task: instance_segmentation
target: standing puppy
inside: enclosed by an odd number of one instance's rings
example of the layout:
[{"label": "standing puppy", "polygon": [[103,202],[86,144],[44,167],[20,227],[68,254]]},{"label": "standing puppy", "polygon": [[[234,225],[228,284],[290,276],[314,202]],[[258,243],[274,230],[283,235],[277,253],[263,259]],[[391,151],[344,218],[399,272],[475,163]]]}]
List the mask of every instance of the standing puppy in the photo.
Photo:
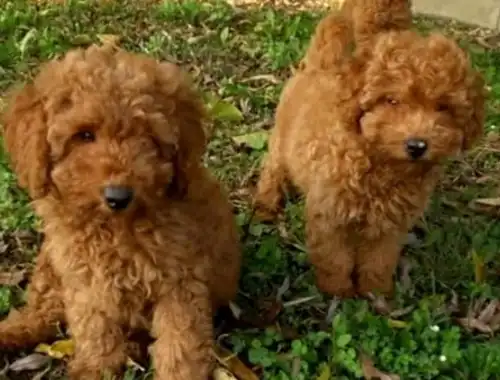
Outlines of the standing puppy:
[{"label": "standing puppy", "polygon": [[228,303],[236,295],[240,268],[240,246],[231,206],[220,186],[201,164],[206,142],[202,123],[204,115],[202,102],[178,67],[139,55],[93,46],[86,50],[75,50],[43,67],[33,83],[26,85],[12,100],[5,116],[4,140],[20,185],[29,191],[36,212],[42,219],[45,238],[30,285],[27,306],[18,314],[13,314],[0,323],[0,350],[21,348],[55,337],[57,322],[67,323],[76,344],[74,357],[69,366],[70,379],[100,380],[103,374],[118,375],[126,361],[129,337],[134,331],[147,330],[155,340],[152,351],[156,380],[206,380],[210,374],[213,337],[212,315],[218,306]]},{"label": "standing puppy", "polygon": [[[393,290],[393,274],[397,265],[402,243],[408,231],[422,214],[437,182],[445,160],[470,148],[483,131],[484,101],[483,81],[471,67],[466,54],[456,43],[439,34],[424,37],[410,30],[411,20],[410,3],[405,0],[346,0],[345,7],[338,13],[332,13],[320,22],[299,70],[285,86],[276,113],[276,123],[271,135],[269,153],[264,162],[255,200],[256,212],[264,219],[272,219],[279,210],[284,182],[288,180],[305,195],[307,245],[319,288],[328,294],[347,297],[377,291],[390,295]],[[354,41],[356,48],[352,54],[349,45]]]}]

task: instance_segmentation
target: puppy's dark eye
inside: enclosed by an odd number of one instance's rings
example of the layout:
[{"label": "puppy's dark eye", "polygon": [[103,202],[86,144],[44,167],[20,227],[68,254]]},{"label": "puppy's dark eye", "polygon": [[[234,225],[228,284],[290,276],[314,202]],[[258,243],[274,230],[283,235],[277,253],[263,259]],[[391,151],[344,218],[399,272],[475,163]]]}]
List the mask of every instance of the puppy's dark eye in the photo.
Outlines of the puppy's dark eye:
[{"label": "puppy's dark eye", "polygon": [[386,100],[386,102],[390,105],[396,105],[400,103],[395,99],[391,97],[387,97]]},{"label": "puppy's dark eye", "polygon": [[440,103],[436,105],[436,110],[439,112],[444,112],[449,111],[449,106],[446,104],[444,103]]},{"label": "puppy's dark eye", "polygon": [[95,133],[91,131],[85,130],[84,130],[76,133],[73,137],[73,139],[78,141],[85,142],[91,142],[95,141]]}]

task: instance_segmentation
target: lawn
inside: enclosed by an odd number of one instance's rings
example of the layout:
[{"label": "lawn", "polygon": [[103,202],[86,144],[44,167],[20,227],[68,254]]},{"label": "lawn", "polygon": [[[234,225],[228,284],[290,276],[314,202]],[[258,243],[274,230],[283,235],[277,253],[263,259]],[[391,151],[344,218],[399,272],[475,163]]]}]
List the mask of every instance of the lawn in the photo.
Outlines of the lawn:
[{"label": "lawn", "polygon": [[[494,334],[500,327],[500,225],[497,221],[500,214],[500,138],[496,129],[500,127],[500,41],[486,31],[440,20],[417,18],[414,26],[422,31],[441,30],[459,40],[469,51],[474,64],[485,75],[489,90],[487,133],[482,143],[465,157],[451,162],[420,227],[418,238],[407,247],[398,276],[397,296],[390,303],[383,300],[332,302],[315,288],[304,245],[302,202],[296,199],[287,203],[285,220],[276,226],[262,225],[251,221],[249,202],[262,157],[266,150],[266,137],[283,83],[303,53],[322,11],[289,11],[281,9],[235,9],[223,2],[168,1],[145,5],[132,1],[111,2],[106,5],[93,5],[85,1],[71,1],[65,6],[37,6],[24,1],[2,0],[0,8],[0,91],[31,77],[41,62],[61,54],[70,48],[111,39],[125,48],[179,63],[189,71],[204,94],[213,117],[206,163],[230,190],[244,245],[244,263],[240,294],[233,308],[233,315],[218,322],[218,357],[238,379],[310,380],[373,378],[377,369],[386,373],[385,379],[464,379],[484,380],[500,378],[500,339]],[[36,231],[36,219],[31,212],[25,194],[17,188],[4,154],[0,152],[0,315],[22,304],[24,286],[40,239]],[[63,378],[64,360],[27,352],[3,357],[15,370],[0,371],[0,379],[58,379]],[[148,370],[130,366],[127,379],[151,378]],[[221,360],[229,352],[236,356],[230,361]]]}]

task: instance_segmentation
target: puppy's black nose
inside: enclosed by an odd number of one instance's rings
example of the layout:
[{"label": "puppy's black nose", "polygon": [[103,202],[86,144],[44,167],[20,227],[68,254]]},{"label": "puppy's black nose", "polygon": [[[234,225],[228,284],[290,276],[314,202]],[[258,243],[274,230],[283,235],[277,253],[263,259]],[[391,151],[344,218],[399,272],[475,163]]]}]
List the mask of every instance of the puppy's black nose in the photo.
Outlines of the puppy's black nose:
[{"label": "puppy's black nose", "polygon": [[104,198],[107,204],[111,209],[116,211],[125,209],[129,205],[133,198],[133,191],[131,188],[122,186],[108,186],[104,188],[103,193]]},{"label": "puppy's black nose", "polygon": [[406,150],[410,157],[415,160],[423,156],[427,150],[428,147],[426,141],[422,140],[423,139],[411,138],[413,139],[408,139],[406,142]]}]

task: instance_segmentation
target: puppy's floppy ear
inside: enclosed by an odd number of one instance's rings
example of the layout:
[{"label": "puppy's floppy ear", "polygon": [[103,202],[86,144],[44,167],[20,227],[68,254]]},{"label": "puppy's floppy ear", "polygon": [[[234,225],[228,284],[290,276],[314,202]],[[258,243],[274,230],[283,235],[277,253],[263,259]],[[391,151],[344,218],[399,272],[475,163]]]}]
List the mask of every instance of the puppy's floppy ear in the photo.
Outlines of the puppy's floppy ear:
[{"label": "puppy's floppy ear", "polygon": [[468,79],[470,82],[468,88],[467,95],[472,108],[472,113],[470,119],[464,121],[464,137],[462,151],[470,149],[483,134],[484,132],[485,113],[486,91],[484,85],[485,83],[481,75],[475,71],[471,71]]},{"label": "puppy's floppy ear", "polygon": [[32,199],[37,199],[46,195],[48,190],[50,157],[47,136],[48,129],[42,101],[33,84],[27,84],[19,91],[13,93],[2,119],[4,144],[6,150],[10,157],[12,168],[17,176],[19,185],[27,191]]},{"label": "puppy's floppy ear", "polygon": [[205,132],[204,125],[207,115],[202,98],[195,90],[190,80],[178,66],[170,63],[161,63],[160,68],[162,72],[162,92],[170,98],[173,107],[167,116],[173,117],[177,123],[178,129],[178,142],[177,150],[174,161],[175,167],[175,176],[173,186],[173,190],[180,196],[184,195],[187,189],[190,178],[192,178],[202,162],[202,157],[205,151],[207,138]]}]

